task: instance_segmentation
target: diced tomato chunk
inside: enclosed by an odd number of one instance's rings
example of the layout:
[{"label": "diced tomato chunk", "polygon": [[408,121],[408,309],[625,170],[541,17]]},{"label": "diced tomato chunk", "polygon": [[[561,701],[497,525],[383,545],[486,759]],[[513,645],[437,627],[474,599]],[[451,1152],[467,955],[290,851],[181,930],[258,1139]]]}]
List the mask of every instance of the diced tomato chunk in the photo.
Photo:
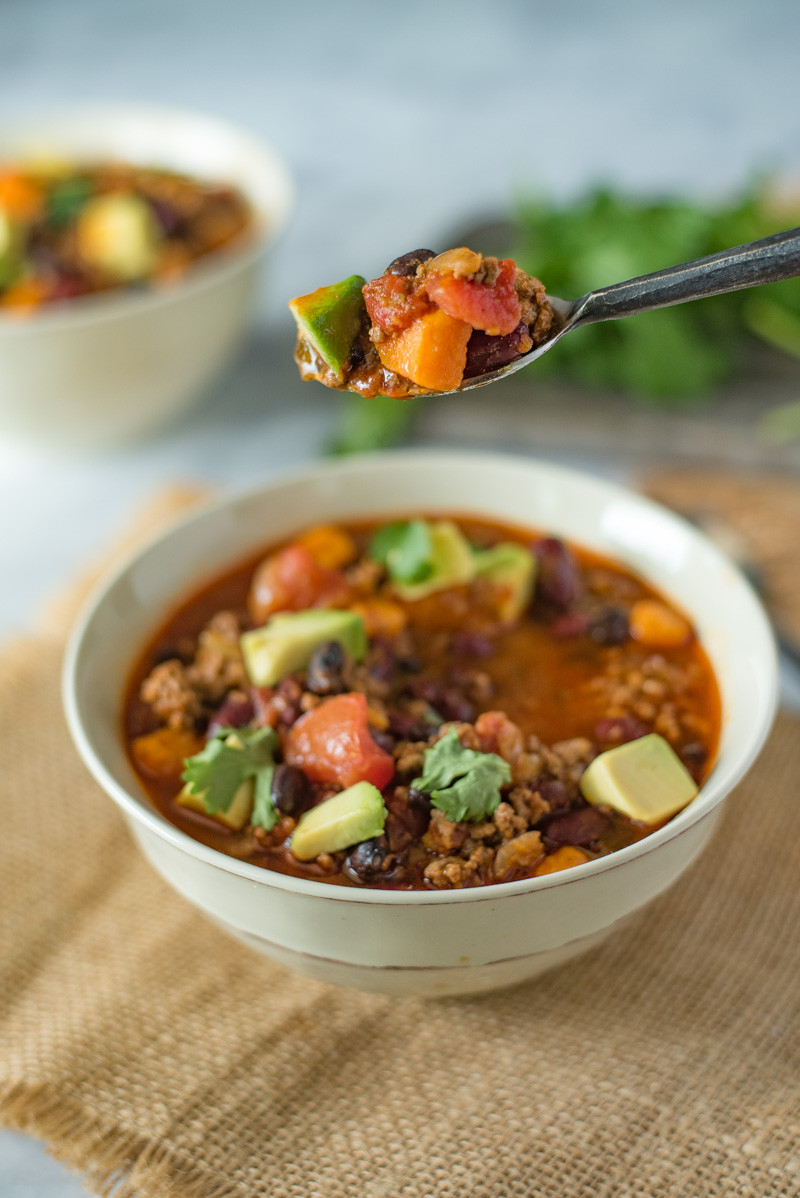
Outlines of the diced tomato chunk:
[{"label": "diced tomato chunk", "polygon": [[512,259],[500,260],[498,276],[493,285],[449,274],[431,271],[427,278],[426,287],[429,297],[444,312],[494,336],[511,334],[520,323],[521,305],[514,286],[516,267]]},{"label": "diced tomato chunk", "polygon": [[347,601],[349,589],[342,573],[322,567],[307,546],[294,544],[267,557],[255,571],[248,600],[249,609],[254,619],[263,623],[271,614],[282,611],[298,611],[314,607],[338,606]]},{"label": "diced tomato chunk", "polygon": [[423,293],[415,292],[413,278],[390,274],[385,274],[366,284],[363,289],[366,307],[372,324],[377,326],[387,334],[396,334],[408,328],[413,322],[426,313],[432,310],[433,306]]},{"label": "diced tomato chunk", "polygon": [[354,692],[336,696],[323,702],[302,716],[290,729],[284,741],[284,758],[287,763],[300,767],[311,781],[337,785],[346,788],[360,781],[368,781],[380,789],[388,783],[394,774],[394,758],[374,741],[369,732],[367,699],[362,693]]}]

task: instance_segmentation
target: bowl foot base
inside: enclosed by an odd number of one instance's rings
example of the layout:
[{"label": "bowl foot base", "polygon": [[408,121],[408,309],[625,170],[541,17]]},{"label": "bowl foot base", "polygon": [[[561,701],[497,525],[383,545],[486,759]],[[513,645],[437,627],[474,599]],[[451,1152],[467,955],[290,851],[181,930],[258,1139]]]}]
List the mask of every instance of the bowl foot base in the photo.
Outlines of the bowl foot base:
[{"label": "bowl foot base", "polygon": [[528,981],[559,966],[601,944],[609,935],[625,925],[630,916],[592,934],[551,949],[523,956],[484,963],[468,963],[445,967],[368,966],[337,961],[289,949],[217,920],[219,927],[254,950],[291,969],[327,983],[368,992],[413,997],[445,997],[478,993],[511,987]]}]

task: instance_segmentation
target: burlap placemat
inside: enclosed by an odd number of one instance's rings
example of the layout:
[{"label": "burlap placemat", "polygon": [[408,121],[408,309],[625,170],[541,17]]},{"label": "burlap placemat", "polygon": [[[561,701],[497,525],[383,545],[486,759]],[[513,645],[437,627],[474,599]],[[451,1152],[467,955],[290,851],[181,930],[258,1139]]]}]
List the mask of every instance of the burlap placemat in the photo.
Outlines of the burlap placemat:
[{"label": "burlap placemat", "polygon": [[112,803],[95,786],[76,757],[64,727],[57,688],[65,620],[75,603],[70,599],[42,631],[5,649],[0,656],[0,726],[3,730],[0,962],[0,1117],[4,1125],[37,1134],[99,1194],[141,1198],[290,1198],[445,1198],[707,1196],[783,1197],[800,1194],[800,1006],[798,999],[800,915],[799,723],[783,716],[759,765],[732,799],[722,830],[704,857],[674,889],[600,949],[539,981],[506,993],[425,1003],[337,990],[274,966],[225,937],[168,888],[140,857]]}]

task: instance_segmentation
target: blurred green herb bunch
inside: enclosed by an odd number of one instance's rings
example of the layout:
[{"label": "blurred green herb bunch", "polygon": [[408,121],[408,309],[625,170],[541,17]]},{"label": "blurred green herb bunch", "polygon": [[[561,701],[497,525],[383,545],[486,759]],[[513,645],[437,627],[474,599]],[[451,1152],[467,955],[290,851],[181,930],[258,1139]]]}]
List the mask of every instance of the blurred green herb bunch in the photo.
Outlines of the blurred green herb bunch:
[{"label": "blurred green herb bunch", "polygon": [[[550,294],[573,300],[591,290],[749,242],[800,223],[800,195],[782,198],[769,179],[750,186],[745,193],[720,204],[704,203],[677,197],[658,200],[637,198],[609,188],[598,188],[570,202],[558,203],[542,198],[521,199],[513,215],[514,244],[510,252],[522,269],[542,280]],[[755,341],[800,359],[800,278],[578,329],[541,359],[528,376],[531,387],[544,377],[568,379],[588,387],[617,390],[654,405],[690,404],[710,395],[739,369]],[[335,452],[353,452],[386,446],[402,436],[419,401],[367,400],[352,396],[344,413],[333,448]],[[800,400],[771,410],[765,420],[766,431],[779,439],[800,435]]]}]

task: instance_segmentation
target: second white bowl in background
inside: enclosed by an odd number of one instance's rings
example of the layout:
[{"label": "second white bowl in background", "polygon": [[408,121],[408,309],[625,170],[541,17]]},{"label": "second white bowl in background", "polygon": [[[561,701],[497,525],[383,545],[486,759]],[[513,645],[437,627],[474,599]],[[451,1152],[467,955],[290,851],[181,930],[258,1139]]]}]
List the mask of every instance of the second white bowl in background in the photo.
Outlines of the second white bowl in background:
[{"label": "second white bowl in background", "polygon": [[253,209],[254,231],[241,245],[202,258],[173,286],[87,297],[38,310],[25,319],[0,315],[0,432],[25,441],[88,448],[124,443],[154,430],[181,413],[224,366],[239,343],[251,315],[259,270],[267,249],[285,223],[293,205],[293,185],[280,156],[249,133],[213,117],[161,107],[97,105],[44,117],[0,136],[0,162],[49,155],[82,162],[109,160],[161,167],[209,181],[234,185],[242,192]]}]

